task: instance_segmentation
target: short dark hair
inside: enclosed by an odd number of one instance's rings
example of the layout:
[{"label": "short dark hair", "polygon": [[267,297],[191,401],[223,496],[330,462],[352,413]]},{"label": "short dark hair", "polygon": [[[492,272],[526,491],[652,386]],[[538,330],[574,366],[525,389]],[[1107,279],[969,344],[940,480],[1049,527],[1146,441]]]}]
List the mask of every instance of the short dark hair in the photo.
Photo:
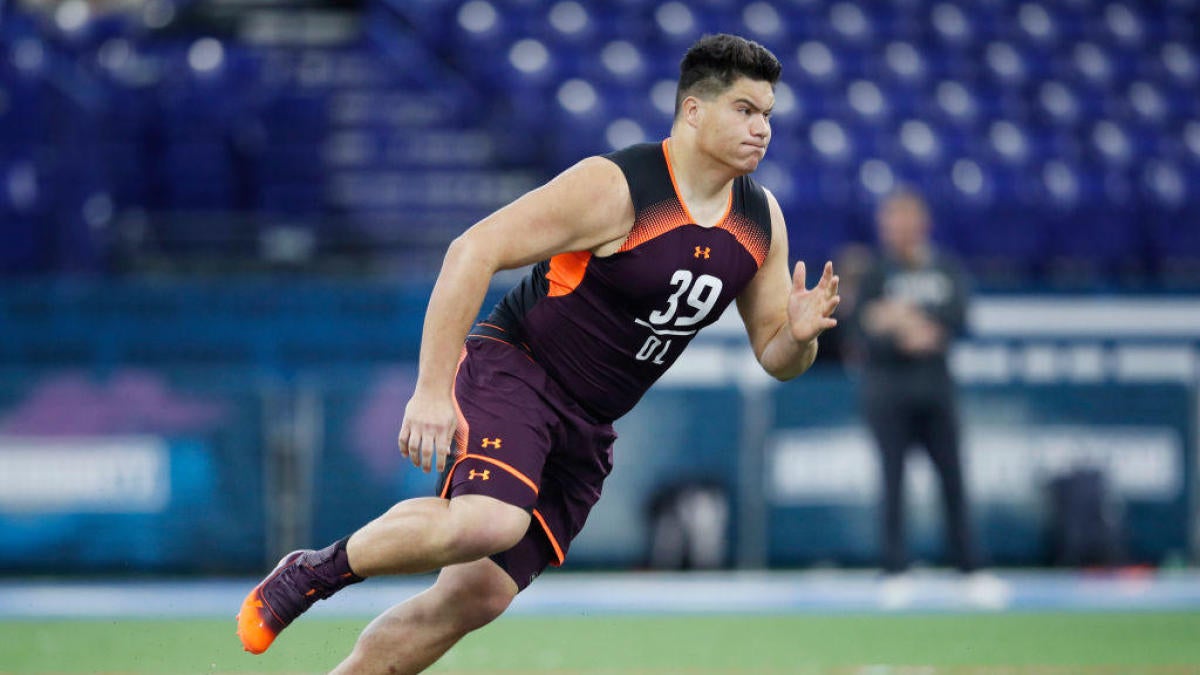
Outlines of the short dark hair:
[{"label": "short dark hair", "polygon": [[730,34],[704,35],[690,47],[680,63],[680,73],[675,104],[675,116],[679,114],[683,100],[692,94],[706,99],[718,95],[730,87],[740,77],[769,82],[773,87],[780,77],[782,66],[778,59],[767,49],[756,42]]}]

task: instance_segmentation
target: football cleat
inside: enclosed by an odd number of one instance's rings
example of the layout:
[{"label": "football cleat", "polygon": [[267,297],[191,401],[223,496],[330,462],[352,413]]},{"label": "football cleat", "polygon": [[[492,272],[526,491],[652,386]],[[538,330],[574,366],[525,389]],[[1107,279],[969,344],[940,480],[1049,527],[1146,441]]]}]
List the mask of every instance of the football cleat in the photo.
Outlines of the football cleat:
[{"label": "football cleat", "polygon": [[237,633],[246,651],[256,654],[265,652],[282,630],[319,600],[327,598],[345,586],[362,581],[345,563],[344,543],[340,542],[322,551],[301,550],[288,553],[270,574],[247,595],[237,616]]},{"label": "football cleat", "polygon": [[[302,602],[306,599],[305,590],[298,593],[290,588],[292,579],[280,580],[282,573],[306,551],[293,551],[285,556],[265,579],[256,586],[246,597],[237,616],[237,634],[247,652],[258,654],[265,652],[282,630],[313,603]],[[298,594],[300,602],[295,601]]]}]

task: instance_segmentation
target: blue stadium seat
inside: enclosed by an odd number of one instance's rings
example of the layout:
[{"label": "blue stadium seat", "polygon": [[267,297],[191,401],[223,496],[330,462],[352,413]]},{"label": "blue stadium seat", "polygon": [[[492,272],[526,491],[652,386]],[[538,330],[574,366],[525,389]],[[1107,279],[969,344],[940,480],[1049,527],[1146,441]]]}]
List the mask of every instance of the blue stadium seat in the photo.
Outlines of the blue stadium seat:
[{"label": "blue stadium seat", "polygon": [[[674,81],[663,80],[658,83],[626,90],[609,90],[606,103],[615,115],[629,118],[639,124],[651,138],[658,139],[668,136],[673,119],[673,95],[676,85]],[[662,100],[656,100],[656,96]]]},{"label": "blue stadium seat", "polygon": [[895,138],[897,143],[891,154],[896,160],[917,165],[931,165],[942,162],[946,159],[944,144],[937,129],[924,120],[912,118],[897,121]]},{"label": "blue stadium seat", "polygon": [[1134,154],[1136,150],[1131,139],[1129,128],[1109,119],[1103,119],[1095,122],[1090,128],[1088,138],[1088,145],[1085,150],[1086,154],[1102,165],[1117,166],[1126,166],[1135,160]]},{"label": "blue stadium seat", "polygon": [[[762,168],[794,223],[827,222],[827,227],[800,235],[812,251],[836,247],[836,237],[860,237],[881,185],[912,181],[945,206],[946,239],[986,265],[1034,272],[1059,266],[1113,270],[1131,265],[1116,248],[1124,247],[1148,261],[1171,252],[1171,236],[1186,250],[1190,235],[1175,222],[1196,214],[1200,140],[1200,1],[1142,3],[1129,0],[903,0],[860,4],[845,0],[627,0],[592,4],[579,0],[385,0],[369,4],[365,43],[331,48],[271,48],[172,36],[145,39],[115,21],[98,22],[68,41],[42,36],[34,22],[16,10],[0,22],[0,153],[10,171],[13,158],[45,156],[44,149],[67,138],[86,160],[70,170],[40,163],[37,206],[13,219],[58,218],[53,227],[75,228],[82,195],[71,191],[72,181],[107,190],[116,206],[223,208],[250,200],[262,210],[300,215],[327,209],[321,183],[325,172],[363,172],[366,185],[380,185],[381,171],[421,168],[387,151],[399,135],[470,126],[491,131],[497,149],[488,159],[548,172],[635,138],[658,139],[668,131],[681,51],[704,32],[738,31],[773,48],[786,67],[777,95],[771,162]],[[78,87],[49,86],[80,58]],[[147,64],[161,76],[137,83],[132,64]],[[78,96],[112,103],[81,112]],[[58,216],[37,212],[44,203],[64,203]],[[1129,232],[1129,223],[1147,224],[1145,240]],[[10,194],[0,210],[16,208]]]},{"label": "blue stadium seat", "polygon": [[821,84],[826,85],[846,76],[847,63],[852,60],[852,53],[848,48],[837,54],[826,40],[813,39],[801,42],[789,57],[785,54],[779,57],[785,62],[785,72],[792,68],[797,68],[797,77],[806,83]]},{"label": "blue stadium seat", "polygon": [[930,4],[928,20],[933,30],[932,37],[942,44],[964,46],[979,40],[991,37],[988,28],[996,24],[989,21],[981,21],[982,17],[969,12],[963,4],[946,0]]},{"label": "blue stadium seat", "polygon": [[622,39],[606,40],[597,46],[597,53],[591,58],[581,59],[578,75],[593,82],[604,91],[623,89],[642,89],[658,74],[652,61],[653,53],[632,42]]},{"label": "blue stadium seat", "polygon": [[514,28],[528,22],[527,13],[518,8],[497,7],[498,3],[490,0],[467,0],[458,7],[454,14],[453,24],[449,31],[450,44],[454,45],[453,55],[456,64],[468,70],[486,63],[489,59],[479,57],[486,55],[503,54],[514,34]]},{"label": "blue stadium seat", "polygon": [[[911,102],[913,97],[900,95],[891,90],[887,96],[875,81],[867,79],[857,79],[846,84],[844,94],[847,106],[856,118],[866,123],[882,124],[894,115],[905,116],[911,114],[912,110],[902,107],[897,110],[897,105],[902,106],[907,102]],[[902,86],[894,89],[903,89]]]},{"label": "blue stadium seat", "polygon": [[551,45],[536,38],[524,37],[513,41],[490,62],[479,67],[478,72],[492,80],[495,86],[511,87],[519,91],[547,88],[567,77],[577,75],[578,66],[569,53],[550,50]]},{"label": "blue stadium seat", "polygon": [[783,50],[795,44],[793,29],[802,29],[802,27],[784,19],[784,14],[772,3],[759,0],[747,4],[737,13],[737,22],[730,25],[736,26],[736,32],[756,41],[774,51]]},{"label": "blue stadium seat", "polygon": [[532,38],[550,45],[556,49],[566,48],[567,45],[577,45],[584,48],[594,44],[598,37],[607,29],[601,25],[609,15],[604,12],[589,11],[587,5],[576,0],[559,0],[552,3],[542,12],[531,13],[525,16],[523,25],[519,26],[512,37],[519,38]]},{"label": "blue stadium seat", "polygon": [[943,124],[952,124],[960,126],[977,124],[984,112],[980,98],[975,88],[962,81],[950,79],[936,83],[931,90],[931,103],[923,116]]},{"label": "blue stadium seat", "polygon": [[1029,95],[1037,100],[1030,117],[1044,124],[1062,127],[1069,127],[1077,123],[1083,113],[1083,103],[1077,89],[1066,82],[1053,79],[1042,80],[1029,90]]},{"label": "blue stadium seat", "polygon": [[[1074,274],[1096,277],[1131,268],[1134,260],[1143,255],[1140,229],[1133,215],[1133,194],[1128,191],[1127,177],[1124,172],[1100,168],[1088,163],[1055,160],[1043,164],[1041,175],[1045,197],[1041,209],[1048,234],[1048,256],[1059,269]],[[1125,192],[1125,199],[1114,196],[1116,192]]]},{"label": "blue stadium seat", "polygon": [[1048,3],[1030,1],[1021,3],[1016,9],[1016,33],[1023,42],[1042,45],[1049,44],[1061,39],[1064,25],[1070,25],[1071,21],[1064,21],[1063,8],[1053,6]]},{"label": "blue stadium seat", "polygon": [[877,25],[866,6],[844,0],[837,0],[829,4],[826,15],[826,35],[840,43],[864,45],[877,35],[882,26]]},{"label": "blue stadium seat", "polygon": [[1152,159],[1143,165],[1140,172],[1139,188],[1141,200],[1156,211],[1177,211],[1191,202],[1200,202],[1200,184],[1193,181],[1200,176],[1200,170],[1168,160]]},{"label": "blue stadium seat", "polygon": [[667,0],[656,4],[649,8],[649,15],[639,19],[640,23],[654,27],[649,41],[660,43],[666,48],[674,51],[678,58],[681,49],[685,49],[707,29],[698,13],[698,9],[678,0]]},{"label": "blue stadium seat", "polygon": [[843,123],[831,118],[815,119],[807,128],[807,157],[818,166],[829,166],[840,167],[849,165],[856,157],[856,143],[862,139],[852,137]]},{"label": "blue stadium seat", "polygon": [[1006,40],[993,40],[985,45],[981,53],[986,70],[986,74],[995,82],[1010,86],[1019,85],[1034,74],[1036,59],[1032,59],[1013,42]]}]

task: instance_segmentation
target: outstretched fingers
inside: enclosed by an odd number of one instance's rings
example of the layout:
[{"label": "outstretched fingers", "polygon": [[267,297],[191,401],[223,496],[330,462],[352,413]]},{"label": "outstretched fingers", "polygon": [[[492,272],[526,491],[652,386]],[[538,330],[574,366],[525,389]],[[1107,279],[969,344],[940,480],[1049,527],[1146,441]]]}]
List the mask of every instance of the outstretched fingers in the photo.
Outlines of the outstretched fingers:
[{"label": "outstretched fingers", "polygon": [[821,312],[823,316],[829,317],[840,303],[839,288],[840,278],[834,273],[832,261],[826,261],[821,278],[813,291],[820,291],[819,296],[821,300]]},{"label": "outstretched fingers", "polygon": [[[821,290],[828,297],[832,297],[838,294],[840,278],[834,272],[832,261],[826,261],[823,267],[822,274],[816,285],[811,290],[816,291]],[[801,260],[795,264],[792,281],[794,289],[803,290],[809,290],[806,286],[806,264]]]},{"label": "outstretched fingers", "polygon": [[805,263],[801,260],[795,264],[792,281],[793,289],[806,289],[806,270]]}]

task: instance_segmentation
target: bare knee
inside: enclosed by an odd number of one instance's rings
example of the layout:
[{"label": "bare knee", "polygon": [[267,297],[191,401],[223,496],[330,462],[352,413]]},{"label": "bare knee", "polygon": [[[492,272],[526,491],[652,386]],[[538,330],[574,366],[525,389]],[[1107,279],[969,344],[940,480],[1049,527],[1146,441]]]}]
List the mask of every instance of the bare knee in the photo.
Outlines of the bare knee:
[{"label": "bare knee", "polygon": [[458,562],[468,562],[510,549],[518,543],[528,530],[531,517],[524,510],[488,497],[468,495],[453,499],[450,504],[451,524],[446,533],[451,539],[449,547],[458,553]]},{"label": "bare knee", "polygon": [[515,582],[493,562],[487,559],[444,568],[431,588],[383,614],[370,624],[360,637],[357,649],[364,652],[387,653],[394,650],[397,644],[407,644],[412,642],[416,633],[420,633],[435,643],[453,643],[468,633],[490,623],[504,612],[518,592]]},{"label": "bare knee", "polygon": [[471,564],[465,572],[462,568],[449,568],[440,575],[431,592],[437,599],[441,615],[447,619],[453,632],[462,635],[486,625],[498,617],[507,609],[517,592],[516,585],[507,574],[492,562],[485,560]]},{"label": "bare knee", "polygon": [[352,653],[335,672],[359,675],[367,673],[407,674],[422,671],[465,635],[487,625],[506,610],[517,592],[516,585],[492,560],[482,560],[445,569],[431,589],[390,610],[372,622],[359,637]]}]

